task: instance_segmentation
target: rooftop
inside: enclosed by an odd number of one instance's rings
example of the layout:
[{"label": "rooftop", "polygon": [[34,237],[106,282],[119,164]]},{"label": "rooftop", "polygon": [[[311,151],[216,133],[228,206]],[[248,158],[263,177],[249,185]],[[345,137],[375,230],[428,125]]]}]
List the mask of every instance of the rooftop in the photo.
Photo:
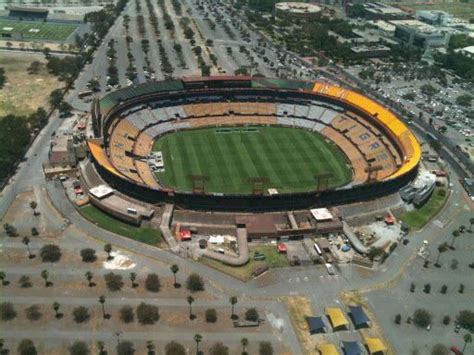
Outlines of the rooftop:
[{"label": "rooftop", "polygon": [[275,4],[275,8],[279,10],[286,11],[288,11],[292,13],[317,13],[321,11],[321,7],[315,4],[306,3],[300,2],[283,2]]}]

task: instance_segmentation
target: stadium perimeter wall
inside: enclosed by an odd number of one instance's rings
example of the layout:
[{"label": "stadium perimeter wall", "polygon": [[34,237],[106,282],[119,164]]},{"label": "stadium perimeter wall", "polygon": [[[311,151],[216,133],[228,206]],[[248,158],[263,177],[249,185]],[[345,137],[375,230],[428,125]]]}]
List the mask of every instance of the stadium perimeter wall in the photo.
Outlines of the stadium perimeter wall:
[{"label": "stadium perimeter wall", "polygon": [[[297,98],[316,99],[333,104],[361,115],[377,126],[391,140],[402,155],[406,154],[399,140],[399,136],[378,119],[379,112],[371,112],[345,99],[347,94],[354,92],[333,86],[315,93],[318,83],[310,82],[290,81],[275,79],[252,79],[243,77],[186,79],[161,83],[148,83],[132,89],[122,89],[108,95],[99,102],[93,102],[92,111],[95,134],[104,138],[104,145],[107,146],[107,136],[102,132],[107,132],[108,128],[121,113],[131,108],[157,100],[172,103],[177,97],[181,99],[199,96],[218,94],[225,97],[227,91],[231,96],[240,91],[258,97],[272,97],[283,101]],[[312,192],[269,195],[196,194],[155,189],[129,180],[110,167],[108,161],[104,165],[104,156],[99,157],[92,151],[92,159],[96,164],[98,172],[115,188],[135,198],[150,203],[173,203],[184,208],[202,210],[245,211],[257,212],[301,209],[320,206],[331,206],[374,199],[394,193],[409,182],[416,176],[421,150],[412,133],[397,118],[398,129],[411,135],[410,144],[414,144],[412,155],[404,164],[410,165],[394,178],[341,189]],[[387,110],[371,100],[368,104],[372,110]],[[393,115],[389,112],[382,112],[383,115]],[[389,118],[396,119],[395,115]]]}]

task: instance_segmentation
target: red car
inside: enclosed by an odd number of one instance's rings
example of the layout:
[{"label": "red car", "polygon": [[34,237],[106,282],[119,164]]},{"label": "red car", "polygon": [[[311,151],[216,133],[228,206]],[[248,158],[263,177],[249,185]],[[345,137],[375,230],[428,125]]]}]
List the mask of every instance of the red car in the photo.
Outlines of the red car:
[{"label": "red car", "polygon": [[450,349],[453,353],[457,355],[461,355],[463,354],[461,350],[456,346],[451,346]]}]

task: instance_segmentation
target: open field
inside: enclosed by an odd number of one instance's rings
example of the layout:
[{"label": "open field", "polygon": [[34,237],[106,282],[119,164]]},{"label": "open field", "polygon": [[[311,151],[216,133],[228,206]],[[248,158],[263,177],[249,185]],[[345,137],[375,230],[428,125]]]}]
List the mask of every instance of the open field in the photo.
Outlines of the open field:
[{"label": "open field", "polygon": [[2,89],[0,89],[0,117],[10,114],[21,115],[27,115],[35,111],[40,107],[47,107],[50,92],[62,86],[62,83],[57,80],[54,76],[50,75],[44,67],[38,74],[28,74],[27,69],[33,61],[39,61],[44,63],[44,59],[43,55],[37,54],[29,54],[9,53],[3,52],[0,56],[0,67],[4,68],[7,81]]},{"label": "open field", "polygon": [[205,183],[205,192],[236,193],[251,193],[252,186],[248,178],[263,177],[269,181],[263,185],[265,189],[275,188],[280,192],[292,192],[309,191],[316,188],[315,173],[330,172],[333,176],[329,181],[329,187],[345,185],[351,179],[351,173],[343,153],[335,146],[326,142],[321,135],[301,129],[278,127],[259,127],[229,128],[210,128],[182,131],[166,135],[155,142],[154,150],[163,152],[166,171],[156,174],[161,183],[179,190],[192,191],[192,182],[189,175],[205,175],[208,179]]},{"label": "open field", "polygon": [[[20,21],[4,19],[0,19],[0,33],[4,39],[7,35],[11,35],[13,39],[28,41],[66,41],[71,34],[76,30],[78,26],[77,24],[51,23],[47,23],[36,21]],[[16,37],[19,32],[20,36]]]},{"label": "open field", "polygon": [[441,209],[444,205],[446,201],[449,196],[449,192],[446,188],[436,187],[428,201],[420,208],[405,213],[399,218],[408,224],[412,227],[416,229],[420,229],[434,217]]},{"label": "open field", "polygon": [[[222,272],[226,273],[243,281],[247,281],[252,277],[252,273],[255,269],[266,265],[269,267],[284,267],[289,265],[288,261],[285,254],[279,254],[276,249],[276,246],[249,246],[250,255],[250,259],[248,263],[240,267],[236,267],[223,264],[221,262],[207,258],[202,258],[201,262]],[[258,251],[266,257],[265,261],[254,261],[253,258],[255,251]]]},{"label": "open field", "polygon": [[474,3],[450,2],[416,3],[418,2],[395,2],[390,4],[402,8],[411,8],[416,11],[421,10],[438,10],[445,11],[457,17],[468,19],[474,17]]},{"label": "open field", "polygon": [[142,227],[136,227],[120,221],[104,213],[92,205],[91,205],[78,209],[81,215],[102,228],[123,236],[148,244],[158,246],[162,241],[161,233],[155,229]]}]

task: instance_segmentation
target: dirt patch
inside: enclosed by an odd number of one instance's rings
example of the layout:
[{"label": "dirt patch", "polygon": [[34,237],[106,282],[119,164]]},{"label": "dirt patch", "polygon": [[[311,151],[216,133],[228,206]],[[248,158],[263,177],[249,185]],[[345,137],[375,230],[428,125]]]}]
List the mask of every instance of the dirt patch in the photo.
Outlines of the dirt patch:
[{"label": "dirt patch", "polygon": [[306,319],[307,316],[311,316],[313,312],[309,300],[305,297],[298,296],[296,297],[286,297],[284,300],[289,310],[290,318],[304,354],[315,354],[317,346],[323,342],[319,335],[310,335],[308,325]]},{"label": "dirt patch", "polygon": [[[55,77],[48,73],[45,67],[46,62],[43,55],[39,54],[21,53],[5,53],[4,51],[0,57],[0,67],[4,68],[7,80],[4,86],[0,91],[0,117],[10,114],[21,115],[27,115],[33,112],[40,107],[47,108],[49,96],[50,92],[64,85],[55,78]],[[39,61],[42,63],[41,70],[36,74],[28,74],[27,69],[33,61]]]}]

